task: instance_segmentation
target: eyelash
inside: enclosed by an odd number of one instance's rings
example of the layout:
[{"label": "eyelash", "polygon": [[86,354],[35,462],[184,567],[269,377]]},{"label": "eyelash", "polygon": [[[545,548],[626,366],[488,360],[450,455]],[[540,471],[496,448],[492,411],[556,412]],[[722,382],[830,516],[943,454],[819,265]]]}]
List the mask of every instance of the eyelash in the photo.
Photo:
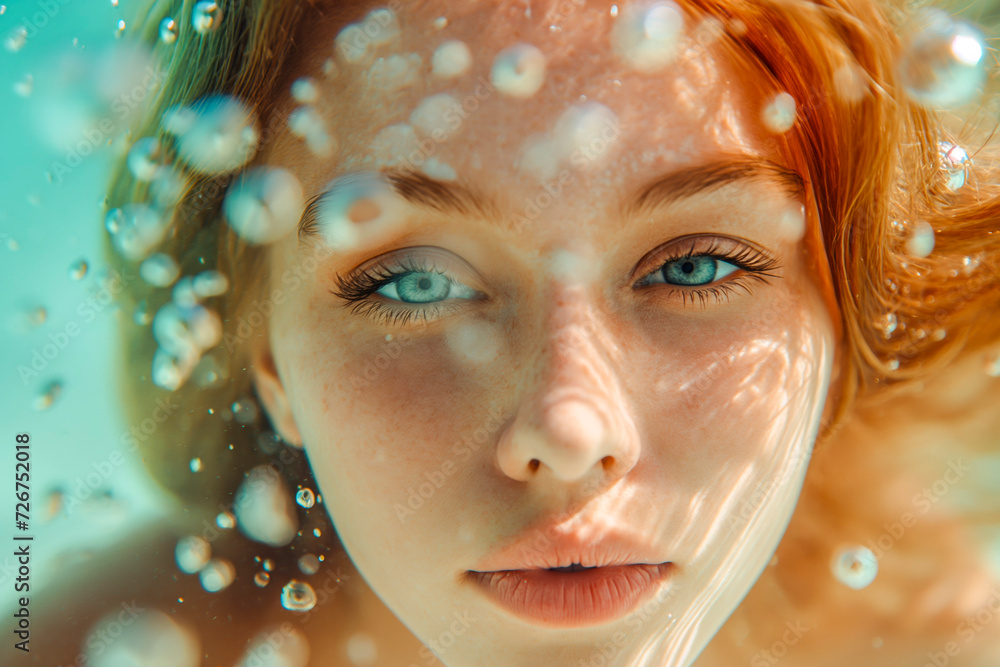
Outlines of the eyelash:
[{"label": "eyelash", "polygon": [[[416,320],[428,323],[462,306],[446,306],[436,303],[421,307],[408,307],[392,306],[369,298],[378,290],[410,273],[438,273],[445,276],[452,284],[459,284],[433,265],[411,256],[379,263],[366,272],[345,277],[336,276],[337,288],[331,293],[353,305],[351,313],[370,316],[382,325],[402,326]],[[668,264],[693,257],[708,257],[730,263],[746,273],[719,285],[681,289],[677,285],[662,284],[673,292],[680,292],[685,306],[689,298],[693,304],[696,297],[704,308],[708,297],[714,297],[717,303],[726,300],[740,288],[752,295],[749,283],[756,281],[769,285],[768,277],[779,277],[770,272],[780,268],[776,259],[761,251],[744,246],[737,252],[723,250],[715,239],[708,249],[695,253],[696,242],[685,252],[675,253],[658,260],[657,268],[645,274],[641,280],[645,280]]]}]

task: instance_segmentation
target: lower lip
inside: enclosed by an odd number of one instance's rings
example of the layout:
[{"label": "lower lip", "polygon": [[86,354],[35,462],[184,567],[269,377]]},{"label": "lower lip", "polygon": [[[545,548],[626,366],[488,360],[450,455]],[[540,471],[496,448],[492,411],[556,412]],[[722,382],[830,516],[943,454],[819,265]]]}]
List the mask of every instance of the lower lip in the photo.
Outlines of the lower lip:
[{"label": "lower lip", "polygon": [[575,572],[561,572],[542,569],[469,573],[491,598],[514,614],[537,624],[555,627],[573,627],[596,624],[611,621],[629,612],[650,596],[667,577],[672,568],[671,563],[656,565],[644,564],[594,568]]}]

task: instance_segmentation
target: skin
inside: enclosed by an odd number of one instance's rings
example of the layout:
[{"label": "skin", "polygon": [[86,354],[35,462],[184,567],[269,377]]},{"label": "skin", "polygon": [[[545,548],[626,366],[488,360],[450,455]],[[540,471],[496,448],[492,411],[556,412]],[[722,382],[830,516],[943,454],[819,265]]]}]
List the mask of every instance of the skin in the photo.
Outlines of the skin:
[{"label": "skin", "polygon": [[[373,169],[375,139],[386,126],[404,122],[426,96],[449,91],[460,100],[472,93],[500,51],[519,42],[537,45],[548,58],[545,85],[525,100],[493,91],[447,140],[435,143],[433,156],[456,171],[459,183],[488,200],[500,224],[476,214],[446,214],[396,198],[353,209],[359,221],[375,210],[392,211],[376,221],[351,223],[355,241],[332,249],[290,235],[269,247],[269,291],[283,290],[265,337],[253,350],[255,388],[283,438],[305,449],[341,541],[366,582],[393,613],[447,665],[500,664],[588,664],[609,641],[616,646],[612,664],[690,665],[744,596],[772,556],[794,509],[838,361],[837,314],[829,308],[829,276],[814,247],[816,220],[795,218],[803,203],[774,180],[743,180],[631,215],[623,204],[657,177],[738,154],[786,165],[760,115],[774,91],[741,84],[714,46],[689,52],[655,73],[637,71],[613,55],[607,7],[582,7],[558,20],[561,32],[548,30],[558,6],[534,1],[530,20],[520,4],[468,3],[460,11],[435,0],[404,6],[399,16],[402,33],[373,56],[417,53],[425,64],[415,84],[390,95],[365,83],[373,59],[351,64],[337,56],[338,76],[324,80],[322,66],[343,23],[316,22],[295,75],[314,77],[321,97],[316,106],[337,146],[332,156],[317,157],[301,138],[286,130],[263,152],[263,162],[292,171],[311,198],[339,175]],[[518,536],[531,535],[546,520],[600,539],[603,525],[624,526],[676,569],[656,598],[632,615],[591,627],[538,626],[511,615],[468,582],[464,575]],[[442,314],[399,325],[353,309],[335,294],[338,276],[348,276],[381,256],[422,258],[480,296],[423,306]],[[572,179],[528,224],[509,225],[545,187],[521,158],[533,138],[553,131],[562,113],[582,96],[607,106],[619,119],[608,150],[578,167],[564,163]],[[738,270],[711,283],[735,287],[729,294],[700,298],[663,283],[635,286],[663,265],[665,257],[688,250],[694,234],[702,251],[716,239],[732,250],[761,249],[778,263],[765,283]],[[428,73],[434,47],[448,39],[464,40],[473,54],[469,72],[453,80],[433,80]],[[439,472],[445,479],[413,510],[409,496]],[[279,278],[295,268],[315,268],[292,290]],[[392,309],[421,308],[374,294],[370,299]],[[460,444],[478,431],[489,435],[475,449]],[[458,637],[450,637],[456,617],[472,619]],[[430,27],[439,15],[451,20],[442,31]]]}]

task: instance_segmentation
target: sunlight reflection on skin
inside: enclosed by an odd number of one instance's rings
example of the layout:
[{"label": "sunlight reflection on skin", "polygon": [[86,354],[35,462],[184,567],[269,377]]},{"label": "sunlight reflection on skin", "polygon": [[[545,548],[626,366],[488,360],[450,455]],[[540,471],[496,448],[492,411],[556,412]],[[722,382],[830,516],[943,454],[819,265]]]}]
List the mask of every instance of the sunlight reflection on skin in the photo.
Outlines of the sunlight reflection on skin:
[{"label": "sunlight reflection on skin", "polygon": [[[800,207],[777,186],[759,181],[731,184],[626,221],[621,205],[652,178],[726,154],[749,152],[768,157],[760,113],[769,92],[734,87],[726,64],[701,51],[653,74],[634,71],[612,56],[607,8],[581,7],[552,31],[537,19],[556,10],[556,2],[534,2],[530,20],[519,3],[470,3],[454,10],[447,2],[429,1],[405,6],[397,38],[353,63],[337,57],[337,77],[324,80],[322,70],[340,26],[318,24],[300,72],[317,80],[317,107],[338,148],[333,158],[318,158],[298,136],[286,132],[264,151],[266,162],[293,170],[311,197],[342,173],[373,169],[384,128],[412,122],[413,112],[434,95],[452,94],[460,103],[488,79],[495,55],[517,42],[536,44],[548,60],[540,91],[523,100],[492,91],[445,140],[432,141],[436,169],[453,168],[458,182],[491,199],[504,218],[521,214],[542,189],[536,170],[523,168],[526,146],[567,136],[558,123],[573,106],[597,101],[617,118],[616,132],[601,159],[559,162],[573,179],[517,232],[474,217],[440,213],[389,197],[402,211],[338,237],[350,240],[278,308],[270,326],[277,376],[258,360],[255,371],[262,399],[289,441],[303,440],[337,532],[366,581],[413,633],[427,643],[447,631],[455,613],[469,612],[477,623],[441,657],[449,665],[473,665],[489,654],[497,664],[574,664],[591,659],[596,643],[621,630],[629,640],[613,664],[686,664],[699,653],[766,566],[792,513],[824,406],[834,355],[834,329],[804,247]],[[641,624],[622,620],[591,628],[536,628],[500,609],[461,578],[465,572],[543,519],[572,518],[567,527],[610,524],[635,530],[662,560],[678,565],[663,602]],[[329,292],[340,277],[383,253],[435,246],[434,265],[487,299],[463,302],[427,325],[390,325],[353,312]],[[646,254],[690,234],[743,239],[778,258],[777,277],[725,296],[685,302],[665,285],[632,286],[658,267]],[[409,331],[414,343],[361,390],[349,382],[391,334]],[[472,58],[467,71],[449,79],[429,76],[434,49],[452,38],[465,42]],[[418,510],[399,516],[409,493],[450,460],[458,469]],[[372,67],[385,74],[391,55],[423,63],[422,75],[395,87],[372,81]],[[478,451],[455,450],[454,444],[483,426],[490,406],[504,415],[503,427]],[[295,235],[273,245],[271,276],[280,276],[299,256]],[[373,458],[372,441],[395,443],[384,459]],[[594,128],[585,117],[567,131],[587,136]],[[398,127],[391,136],[406,144],[414,138]],[[451,19],[444,30],[431,27],[440,15]],[[605,455],[616,459],[610,471],[600,464]],[[754,510],[734,519],[749,502]]]}]

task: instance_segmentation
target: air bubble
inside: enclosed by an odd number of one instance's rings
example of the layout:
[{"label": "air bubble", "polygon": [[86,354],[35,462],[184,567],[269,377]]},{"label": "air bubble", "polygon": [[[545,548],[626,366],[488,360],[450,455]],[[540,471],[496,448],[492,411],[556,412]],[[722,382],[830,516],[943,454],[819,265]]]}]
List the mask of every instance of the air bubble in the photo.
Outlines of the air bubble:
[{"label": "air bubble", "polygon": [[911,256],[921,258],[926,257],[931,254],[935,245],[935,234],[931,225],[924,221],[918,221],[913,227],[905,243],[906,252]]},{"label": "air bubble", "polygon": [[266,572],[261,572],[255,573],[254,582],[258,587],[265,587],[269,583],[270,579],[270,575]]},{"label": "air bubble", "polygon": [[452,79],[466,73],[472,65],[472,55],[468,46],[460,40],[449,40],[440,45],[435,51],[432,57],[432,74],[441,79]]},{"label": "air bubble", "polygon": [[221,95],[211,95],[200,99],[189,107],[173,108],[166,113],[162,124],[165,130],[178,137],[177,148],[178,156],[194,170],[206,174],[220,174],[236,170],[248,162],[255,154],[259,139],[255,115],[245,104],[232,97]]},{"label": "air bubble", "polygon": [[259,434],[257,438],[257,445],[261,452],[268,456],[274,454],[281,448],[281,439],[276,433],[268,431]]},{"label": "air bubble", "polygon": [[886,313],[878,318],[875,323],[876,326],[887,340],[892,334],[896,329],[898,324],[897,317],[894,313]]},{"label": "air bubble", "polygon": [[47,321],[47,309],[43,306],[38,306],[31,309],[25,313],[25,318],[29,325],[36,327],[40,326]]},{"label": "air bubble", "polygon": [[491,73],[491,82],[501,93],[515,98],[524,99],[531,97],[540,89],[545,80],[546,66],[546,60],[544,54],[535,46],[528,44],[518,44],[499,53],[494,62]]},{"label": "air bubble", "polygon": [[832,562],[832,571],[837,580],[849,587],[856,590],[860,590],[871,584],[876,577],[878,570],[878,562],[872,551],[862,545],[840,549],[835,555]]},{"label": "air bubble", "polygon": [[942,166],[947,178],[946,183],[947,187],[953,191],[962,187],[966,183],[967,169],[969,158],[967,152],[959,146],[946,142],[940,142],[939,147],[942,159]]},{"label": "air bubble", "polygon": [[376,136],[372,148],[375,160],[375,166],[379,168],[395,166],[402,164],[408,164],[410,156],[420,152],[420,145],[414,129],[408,124],[396,124],[385,128]]},{"label": "air bubble", "polygon": [[325,123],[314,107],[306,106],[297,109],[291,113],[288,119],[288,126],[291,132],[305,139],[310,151],[318,157],[326,157],[332,154],[335,146],[334,141],[327,131]]},{"label": "air bubble", "polygon": [[984,370],[987,375],[991,377],[1000,377],[1000,351],[992,351],[985,356],[984,361]]},{"label": "air bubble", "polygon": [[55,403],[62,391],[63,386],[61,382],[57,381],[52,381],[46,385],[36,397],[33,402],[33,408],[37,411],[44,411],[49,409]]},{"label": "air bubble", "polygon": [[23,26],[19,26],[9,33],[4,42],[5,48],[10,52],[15,53],[21,50],[27,42],[27,29]]},{"label": "air bubble", "polygon": [[159,29],[159,36],[160,42],[166,45],[171,45],[176,42],[178,35],[178,24],[176,20],[170,17],[166,17],[160,22]]},{"label": "air bubble", "polygon": [[155,177],[160,163],[161,153],[161,147],[159,141],[152,137],[146,137],[135,142],[129,151],[127,158],[127,164],[130,171],[137,180],[146,182],[151,180]]},{"label": "air bubble", "polygon": [[245,171],[227,193],[223,206],[226,222],[246,242],[257,245],[273,243],[291,233],[296,226],[304,206],[304,195],[300,182],[291,172],[280,168],[256,167]]},{"label": "air bubble", "polygon": [[252,424],[257,421],[258,413],[256,404],[251,398],[243,398],[232,403],[231,408],[234,418],[238,423],[245,424]]},{"label": "air bubble", "polygon": [[119,254],[131,261],[141,261],[164,239],[169,222],[161,212],[143,204],[126,204],[125,206],[109,211],[106,217],[106,226],[112,234],[112,242]]},{"label": "air bubble", "polygon": [[200,34],[207,34],[215,31],[220,27],[222,18],[222,11],[217,2],[210,0],[204,0],[197,3],[194,8],[192,14],[192,25],[195,31]]},{"label": "air bubble", "polygon": [[215,559],[210,561],[200,572],[200,581],[203,588],[208,592],[218,592],[228,587],[235,580],[235,569],[230,561],[223,559]]},{"label": "air bubble", "polygon": [[460,125],[449,121],[456,114],[461,115],[462,111],[461,104],[455,96],[445,93],[441,93],[424,98],[410,115],[410,123],[419,135],[432,138],[436,141],[446,141],[457,133]]},{"label": "air bubble", "polygon": [[175,548],[175,558],[179,569],[188,574],[193,574],[202,570],[211,558],[211,547],[206,540],[198,536],[188,536],[179,540]]},{"label": "air bubble", "polygon": [[293,82],[291,89],[291,94],[293,98],[299,102],[306,104],[310,104],[314,103],[318,100],[319,96],[318,90],[313,79],[309,77],[302,77]]},{"label": "air bubble", "polygon": [[175,260],[168,255],[161,253],[157,253],[144,260],[140,266],[140,276],[149,284],[156,287],[167,287],[175,282],[180,273],[180,269]]},{"label": "air bubble", "polygon": [[359,229],[358,225],[371,226],[387,220],[400,219],[402,204],[399,197],[382,174],[368,171],[354,173],[339,177],[329,184],[318,208],[317,219],[320,234],[328,246],[335,249],[346,249],[354,246],[358,241],[363,230]]},{"label": "air bubble", "polygon": [[77,281],[82,280],[87,274],[89,267],[88,262],[84,259],[79,259],[70,266],[69,273],[70,278]]},{"label": "air bubble", "polygon": [[616,51],[629,65],[638,70],[648,72],[659,70],[673,61],[678,55],[683,38],[684,22],[683,13],[674,2],[635,2],[624,7],[612,30],[612,44]]},{"label": "air bubble", "polygon": [[294,538],[298,528],[298,522],[289,493],[280,475],[265,464],[251,470],[237,492],[235,502],[235,512],[240,530],[251,539],[273,546],[285,546]]},{"label": "air bubble", "polygon": [[236,520],[234,514],[230,511],[219,512],[216,518],[216,525],[221,529],[226,530],[230,530],[236,527]]},{"label": "air bubble", "polygon": [[436,157],[431,157],[424,162],[421,170],[428,176],[436,180],[443,181],[452,181],[457,180],[457,173],[454,168],[447,164],[442,162]]},{"label": "air bubble", "polygon": [[319,559],[313,554],[304,554],[298,561],[298,566],[301,572],[310,576],[315,574],[318,572],[320,565]]},{"label": "air bubble", "polygon": [[432,24],[435,30],[442,30],[449,25],[449,18],[441,16],[434,20],[433,24]]},{"label": "air bubble", "polygon": [[190,460],[189,465],[191,472],[196,473],[200,472],[203,468],[203,464],[200,458],[195,457]]},{"label": "air bubble", "polygon": [[796,106],[795,99],[789,94],[784,92],[775,96],[768,104],[763,111],[762,118],[765,127],[772,132],[777,133],[783,133],[788,131],[794,124],[796,117]]},{"label": "air bubble", "polygon": [[315,496],[312,490],[308,488],[301,488],[296,495],[296,502],[302,507],[307,509],[313,507],[315,503]]},{"label": "air bubble", "polygon": [[225,275],[218,271],[212,270],[202,272],[194,277],[192,283],[192,289],[196,297],[200,299],[208,298],[224,294],[229,289],[229,282]]},{"label": "air bubble", "polygon": [[410,54],[406,56],[396,54],[385,58],[378,58],[372,66],[368,74],[371,85],[385,92],[396,91],[413,85],[419,81],[419,76],[423,63],[419,55],[415,54]]},{"label": "air bubble", "polygon": [[899,359],[892,358],[886,361],[886,368],[890,371],[894,371],[898,369],[900,365]]},{"label": "air bubble", "polygon": [[317,600],[316,595],[312,587],[308,583],[292,580],[282,589],[281,598],[281,603],[284,608],[291,611],[304,612],[311,610],[315,605]]},{"label": "air bubble", "polygon": [[133,319],[134,323],[140,326],[147,326],[152,322],[153,317],[149,310],[147,301],[144,299],[137,304],[135,311],[133,311]]},{"label": "air bubble", "polygon": [[13,89],[16,94],[22,97],[28,97],[31,95],[33,88],[33,76],[30,74],[25,74],[21,80],[13,84]]},{"label": "air bubble", "polygon": [[264,570],[268,572],[272,572],[274,568],[274,562],[270,559],[264,559],[262,563]]},{"label": "air bubble", "polygon": [[377,663],[378,653],[374,640],[367,634],[359,632],[352,635],[348,640],[346,646],[346,652],[352,665],[359,667],[369,667]]},{"label": "air bubble", "polygon": [[986,76],[986,49],[982,34],[968,22],[953,19],[945,10],[935,8],[923,8],[916,17],[918,27],[908,38],[899,66],[899,72],[904,89],[916,102],[929,107],[952,108],[970,101],[981,92]]}]

